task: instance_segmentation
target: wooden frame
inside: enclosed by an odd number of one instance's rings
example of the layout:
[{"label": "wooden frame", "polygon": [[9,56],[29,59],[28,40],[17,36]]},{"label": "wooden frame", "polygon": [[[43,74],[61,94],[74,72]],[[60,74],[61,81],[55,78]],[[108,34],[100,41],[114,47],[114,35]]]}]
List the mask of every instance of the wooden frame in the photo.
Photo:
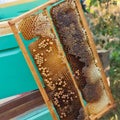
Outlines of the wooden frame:
[{"label": "wooden frame", "polygon": [[37,7],[34,9],[25,13],[22,15],[13,19],[8,22],[15,36],[21,50],[23,54],[23,56],[24,56],[31,71],[36,82],[40,92],[41,92],[41,94],[45,102],[45,103],[47,106],[51,114],[53,119],[56,120],[58,119],[56,114],[54,110],[53,111],[53,107],[51,101],[49,99],[47,94],[40,81],[40,79],[37,73],[36,72],[35,68],[28,54],[27,55],[27,51],[25,47],[23,42],[22,41],[22,40],[19,35],[17,27],[16,28],[15,23],[19,22],[22,18],[23,19],[28,16],[38,11],[39,10],[45,9],[46,7],[56,2],[58,0],[51,0],[42,5],[38,7]]},{"label": "wooden frame", "polygon": [[99,113],[100,114],[94,115],[92,116],[91,114],[90,118],[91,120],[95,120],[100,118],[106,113],[110,110],[114,108],[116,106],[115,103],[114,99],[113,98],[108,84],[106,76],[104,71],[99,57],[97,52],[96,47],[94,43],[94,41],[92,37],[91,33],[86,20],[83,12],[82,7],[79,1],[80,0],[74,0],[76,1],[76,5],[77,5],[80,16],[83,23],[83,25],[86,30],[86,32],[88,36],[89,42],[89,44],[92,50],[94,57],[96,61],[97,66],[99,67],[101,71],[102,77],[103,82],[108,96],[110,98],[111,102],[109,105],[104,108],[104,110]]},{"label": "wooden frame", "polygon": [[[15,23],[19,22],[20,20],[25,18],[30,15],[31,15],[39,10],[43,10],[48,6],[58,1],[56,0],[49,0],[51,1],[47,2],[44,4],[28,12],[24,13],[24,14],[9,21],[8,22],[15,36],[20,47],[25,58],[32,73],[37,84],[39,89],[46,104],[54,120],[57,120],[57,117],[53,109],[52,104],[48,97],[46,92],[42,86],[40,82],[39,76],[37,74],[33,64],[32,63],[25,47],[18,33],[18,30],[16,26],[15,27]],[[93,39],[87,24],[86,20],[84,16],[84,14],[82,10],[82,8],[80,4],[79,0],[76,0],[76,4],[78,8],[79,13],[83,23],[83,25],[86,30],[89,40],[89,44],[92,50],[94,57],[96,61],[97,66],[100,68],[105,88],[107,92],[108,97],[109,96],[111,102],[108,106],[107,105],[105,109],[98,114],[96,115],[91,115],[90,118],[92,120],[98,119],[104,114],[114,107],[115,107],[114,100],[111,94],[111,92],[109,88],[105,74],[103,69],[99,58],[97,53],[95,45],[93,41]],[[79,91],[77,86],[75,82],[74,83],[74,79],[73,77],[73,81],[77,90],[78,91]],[[86,108],[84,106],[83,101],[82,104],[86,112]],[[80,99],[82,102],[82,98],[80,94]],[[3,23],[3,27],[5,25],[6,27],[6,23],[4,25]],[[52,22],[51,20],[51,24],[52,26]],[[69,66],[68,67],[69,69]],[[71,75],[72,77],[72,74]]]},{"label": "wooden frame", "polygon": [[[53,111],[53,107],[51,101],[49,99],[45,90],[40,82],[40,79],[37,73],[36,72],[35,68],[29,56],[20,36],[18,30],[16,26],[16,23],[25,18],[26,18],[26,17],[31,15],[39,10],[45,10],[46,8],[47,7],[52,4],[58,1],[56,0],[51,0],[42,5],[30,11],[25,13],[20,16],[8,21],[9,25],[10,25],[11,29],[13,32],[16,39],[23,54],[24,58],[25,58],[28,65],[31,71],[36,82],[40,92],[41,92],[41,94],[51,114],[53,119],[56,120],[58,119],[56,114],[54,110]],[[72,80],[77,91],[79,96],[79,99],[86,114],[87,114],[86,108],[85,108],[81,94],[76,83],[72,74],[72,72],[68,64],[67,65],[68,70],[70,73],[70,77],[71,75]],[[61,46],[59,46],[60,50],[63,54],[64,56],[64,54],[63,50]],[[51,25],[53,29],[53,27],[52,22],[50,18]],[[67,59],[65,59],[65,60],[67,64]],[[58,42],[57,40],[56,42]]]}]

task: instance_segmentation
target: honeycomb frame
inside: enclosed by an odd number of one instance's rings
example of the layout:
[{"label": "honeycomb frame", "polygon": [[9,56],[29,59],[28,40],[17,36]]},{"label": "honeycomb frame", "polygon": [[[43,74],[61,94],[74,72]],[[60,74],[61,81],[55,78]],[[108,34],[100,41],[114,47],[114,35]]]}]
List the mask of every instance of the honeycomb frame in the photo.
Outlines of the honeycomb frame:
[{"label": "honeycomb frame", "polygon": [[[18,31],[19,31],[17,27],[17,23],[21,21],[21,20],[26,18],[26,17],[31,15],[40,10],[43,10],[48,6],[57,2],[57,0],[50,0],[50,1],[30,11],[24,14],[9,21],[9,24],[14,34],[19,45],[26,60],[34,77],[39,89],[41,92],[46,104],[47,105],[54,120],[56,120],[59,118],[56,115],[54,110],[53,109],[52,104],[46,92],[42,86],[39,80],[39,76],[37,74],[33,64],[32,63],[27,51],[25,47],[23,42],[22,41],[20,36],[19,35]],[[106,80],[106,76],[105,75],[100,61],[96,51],[95,45],[92,38],[91,34],[86,21],[83,13],[82,8],[79,2],[79,0],[75,0],[77,8],[78,8],[78,11],[81,18],[81,20],[85,29],[86,29],[86,31],[89,41],[89,43],[91,47],[93,54],[94,57],[97,65],[100,69],[103,79],[103,80],[105,87],[106,91],[107,89],[107,93],[110,99],[110,104],[102,111],[95,115],[94,114],[89,116],[89,117],[91,120],[98,119],[115,106],[114,103],[114,101],[109,88]],[[32,36],[29,36],[28,39],[29,40],[33,38],[35,34],[36,33],[32,33]],[[81,101],[83,107],[86,111],[86,107],[84,107],[83,102],[84,101]],[[78,74],[80,73],[76,71],[76,74]],[[34,29],[34,24],[33,27],[32,29]],[[68,0],[68,1],[72,2],[69,0]],[[82,98],[80,99],[82,100]]]},{"label": "honeycomb frame", "polygon": [[81,6],[79,1],[77,0],[67,0],[69,1],[64,1],[59,4],[52,7],[51,12],[51,16],[55,27],[59,37],[59,39],[63,46],[64,52],[66,53],[67,59],[70,65],[77,83],[79,88],[82,93],[83,97],[87,102],[86,108],[91,119],[91,120],[95,119],[99,119],[104,114],[108,111],[115,106],[113,98],[107,82],[107,80],[99,58],[93,41],[92,36],[89,29]]},{"label": "honeycomb frame", "polygon": [[[31,11],[16,18],[9,21],[9,24],[15,36],[24,56],[33,75],[40,91],[51,114],[54,120],[58,119],[56,113],[58,113],[61,120],[74,119],[88,120],[89,119],[87,114],[83,103],[82,102],[82,98],[75,82],[74,78],[70,69],[63,51],[61,45],[57,42],[56,37],[52,34],[55,30],[50,30],[48,24],[48,29],[43,29],[46,30],[45,33],[41,33],[41,29],[39,27],[39,22],[41,28],[41,24],[44,20],[42,22],[40,15],[38,11],[42,8],[45,10],[42,11],[46,11],[45,9],[48,5],[54,1],[52,0],[47,3],[45,3],[44,8],[42,4],[42,6]],[[29,49],[35,63],[37,67],[43,78],[45,84],[45,88],[44,89],[42,85],[40,82],[39,77],[36,72],[34,64],[33,64],[28,52],[23,42],[25,40],[29,40],[29,41],[34,38],[36,38],[36,41],[31,44],[30,43]],[[45,66],[46,64],[48,59],[45,59],[48,57],[51,59],[51,64],[50,61],[48,65],[43,67],[40,65],[45,63]],[[58,47],[58,51],[56,55],[52,54],[51,53],[52,56],[51,58],[49,54],[49,53],[54,52],[56,48],[54,47]],[[55,67],[54,62],[52,64],[52,58],[56,57],[54,58],[58,61],[60,61],[55,65],[59,67]],[[51,79],[47,77],[49,77],[49,75],[47,67],[51,67],[49,65],[50,64],[52,65],[50,73],[51,77]],[[43,59],[42,55],[45,55],[44,52],[48,53],[48,56],[47,56]],[[19,32],[24,33],[22,34],[23,38],[19,34]],[[56,112],[53,110],[53,105],[54,105]],[[42,54],[38,49],[43,50]],[[54,91],[48,94],[46,94],[50,91]],[[77,103],[72,102],[74,99]],[[52,22],[50,20],[50,26]],[[58,55],[58,52],[60,52],[60,55]],[[54,81],[54,84],[50,83]],[[53,44],[55,45],[53,47],[52,43]],[[61,67],[61,71],[59,68]],[[51,31],[51,34],[47,34],[50,33]],[[46,37],[44,36],[49,35]],[[58,65],[61,64],[61,66],[60,66]],[[21,39],[25,38],[24,39],[24,40]],[[37,52],[36,53],[36,54],[33,53]],[[45,61],[44,62],[44,63],[41,62]],[[53,79],[53,81],[50,80]],[[44,34],[43,36],[41,35]],[[45,48],[48,47],[50,48]],[[56,72],[59,71],[61,72]]]}]

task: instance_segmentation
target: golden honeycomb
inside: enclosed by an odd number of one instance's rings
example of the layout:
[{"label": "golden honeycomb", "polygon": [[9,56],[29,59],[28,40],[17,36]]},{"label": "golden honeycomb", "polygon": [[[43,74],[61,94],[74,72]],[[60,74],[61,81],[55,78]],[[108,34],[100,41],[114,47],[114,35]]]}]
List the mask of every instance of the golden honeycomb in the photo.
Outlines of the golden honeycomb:
[{"label": "golden honeycomb", "polygon": [[[102,77],[100,71],[95,62],[92,51],[89,45],[89,42],[88,37],[86,33],[86,31],[82,24],[81,19],[78,12],[76,4],[74,1],[74,0],[70,2],[66,1],[52,7],[50,13],[57,32],[61,42],[68,61],[74,74],[74,78],[75,78],[79,88],[82,93],[83,98],[84,98],[87,103],[87,107],[90,114],[96,114],[101,111],[100,110],[104,109],[104,107],[108,105],[110,101],[107,95],[102,81]],[[96,110],[90,109],[92,108],[97,108]],[[107,98],[105,100],[105,102],[103,98]],[[100,104],[101,106],[99,107],[98,105]]]},{"label": "golden honeycomb", "polygon": [[52,38],[53,38],[55,37],[53,33],[52,32],[51,26],[49,21],[48,17],[46,17],[45,13],[40,13],[38,14],[37,14],[27,17],[20,22],[19,25],[19,30],[22,34],[25,40],[30,40],[34,38],[35,37],[46,36],[46,35]]},{"label": "golden honeycomb", "polygon": [[74,88],[73,82],[68,69],[66,65],[66,63],[58,49],[55,39],[54,39],[47,37],[40,37],[39,39],[34,42],[30,44],[29,48],[30,52],[33,57],[35,63],[43,79],[45,84],[45,88],[47,92],[49,97],[52,101],[59,116],[61,120],[85,120],[85,114],[80,101],[79,98],[79,96],[77,92],[75,86]]}]

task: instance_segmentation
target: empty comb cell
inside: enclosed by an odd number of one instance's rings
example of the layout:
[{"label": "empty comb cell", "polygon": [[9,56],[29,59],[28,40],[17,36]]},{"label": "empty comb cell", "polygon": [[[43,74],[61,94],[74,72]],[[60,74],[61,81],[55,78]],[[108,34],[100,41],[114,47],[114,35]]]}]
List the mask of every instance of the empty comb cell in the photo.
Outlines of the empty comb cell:
[{"label": "empty comb cell", "polygon": [[48,17],[45,17],[47,16],[41,13],[39,14],[37,14],[27,17],[20,22],[19,25],[19,30],[22,34],[25,39],[26,40],[30,40],[35,37],[45,36],[43,37],[47,36],[46,35],[52,38],[53,38],[55,37],[53,33],[52,32],[52,31]]},{"label": "empty comb cell", "polygon": [[80,109],[83,109],[81,103],[79,99],[79,96],[73,84],[72,79],[70,75],[69,71],[66,65],[65,61],[63,61],[63,58],[58,54],[60,54],[55,41],[54,39],[47,37],[42,37],[40,38],[31,44],[30,44],[29,48],[30,52],[32,55],[36,65],[44,81],[46,87],[45,88],[48,93],[49,90],[50,94],[47,96],[49,96],[53,103],[61,119],[62,120],[71,120],[76,119],[79,117],[83,118],[79,120],[83,120],[85,119],[85,115],[84,112],[78,112],[80,111],[84,111]]},{"label": "empty comb cell", "polygon": [[35,16],[31,16],[27,17],[24,19],[19,23],[19,30],[22,34],[24,38],[24,39],[29,40],[30,40],[35,37],[35,34],[33,32],[35,28],[34,22]]},{"label": "empty comb cell", "polygon": [[[89,44],[89,40],[85,29],[82,24],[81,19],[78,12],[76,4],[73,0],[70,4],[70,2],[63,2],[51,8],[51,16],[57,32],[60,39],[61,44],[62,43],[64,51],[65,51],[67,59],[70,65],[75,77],[73,78],[75,78],[79,88],[82,92],[83,97],[87,102],[88,110],[90,114],[96,114],[101,111],[100,110],[104,109],[104,107],[108,105],[110,101],[110,99],[106,99],[106,101],[103,100],[104,97],[108,98],[103,83],[101,74],[98,67],[96,66],[92,51]],[[94,107],[93,106],[99,109],[97,110],[91,110],[90,108]],[[100,107],[96,105],[98,105],[103,104],[101,103],[105,103]]]}]

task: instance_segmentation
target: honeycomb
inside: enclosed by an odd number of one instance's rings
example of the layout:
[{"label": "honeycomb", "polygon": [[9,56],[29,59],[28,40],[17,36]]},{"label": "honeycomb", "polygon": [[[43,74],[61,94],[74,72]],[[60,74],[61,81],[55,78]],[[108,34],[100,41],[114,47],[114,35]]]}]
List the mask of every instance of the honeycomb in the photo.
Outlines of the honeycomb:
[{"label": "honeycomb", "polygon": [[34,38],[35,37],[45,36],[43,37],[47,36],[46,35],[50,37],[50,38],[54,38],[55,37],[53,33],[52,32],[51,26],[49,21],[48,16],[47,18],[45,12],[42,13],[36,14],[35,14],[31,16],[27,17],[24,19],[19,23],[19,27],[18,27],[20,32],[21,32],[25,40],[30,40]]},{"label": "honeycomb", "polygon": [[[101,110],[109,103],[109,99],[108,99],[105,101],[101,98],[108,98],[108,97],[106,94],[102,80],[102,77],[100,72],[99,69],[95,63],[95,62],[92,51],[89,45],[89,43],[88,36],[87,36],[85,28],[84,28],[79,15],[76,4],[74,1],[71,1],[71,3],[67,1],[68,2],[63,2],[59,4],[52,7],[50,13],[57,32],[61,42],[68,61],[74,74],[74,78],[76,79],[77,84],[79,88],[82,93],[83,98],[87,101],[87,104],[89,113],[95,113],[95,114]],[[97,107],[99,109],[96,111],[91,109],[91,108],[95,108]],[[96,106],[99,104],[101,104],[103,103],[102,107]]]},{"label": "honeycomb", "polygon": [[55,39],[51,38],[46,36],[47,37],[41,37],[37,40],[29,45],[29,49],[31,54],[38,69],[44,81],[46,87],[45,88],[47,92],[49,97],[52,101],[59,116],[61,120],[85,120],[85,114],[80,101],[79,98],[79,96],[74,86],[68,69],[65,62],[64,57],[58,49]]},{"label": "honeycomb", "polygon": [[24,38],[24,39],[29,40],[30,40],[35,37],[35,34],[33,32],[35,28],[34,22],[35,16],[29,16],[31,17],[27,17],[20,22],[18,27],[20,32],[21,32]]},{"label": "honeycomb", "polygon": [[52,31],[51,25],[49,21],[49,17],[48,19],[47,14],[45,10],[43,13],[39,14],[38,15],[36,20],[34,21],[35,25],[35,30],[33,31],[36,36],[44,36],[45,38],[46,35],[50,37],[51,38],[55,38],[55,35],[53,33],[53,29]]},{"label": "honeycomb", "polygon": [[57,44],[56,37],[51,26],[50,20],[45,12],[35,14],[31,16],[27,17],[21,21],[20,22],[18,26],[19,31],[21,32],[25,40],[30,40],[34,38],[36,38],[35,42],[29,44],[29,50],[37,67],[37,68],[43,79],[45,85],[45,89],[48,94],[48,96],[52,102],[61,120],[84,120],[87,118],[83,108],[77,91],[72,80],[71,75],[68,69],[66,62],[65,57],[59,48]]}]

